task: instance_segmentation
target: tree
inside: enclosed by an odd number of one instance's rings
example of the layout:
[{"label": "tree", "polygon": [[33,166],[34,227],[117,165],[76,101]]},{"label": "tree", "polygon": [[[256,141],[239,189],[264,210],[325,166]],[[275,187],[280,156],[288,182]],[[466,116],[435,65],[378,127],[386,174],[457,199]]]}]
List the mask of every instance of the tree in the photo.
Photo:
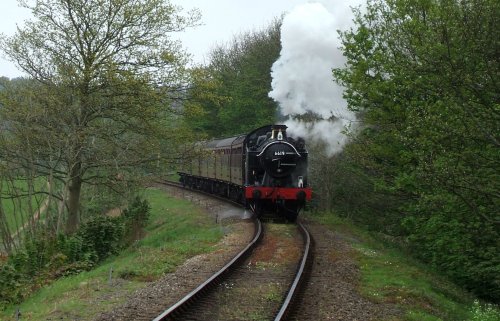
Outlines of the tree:
[{"label": "tree", "polygon": [[500,204],[499,153],[500,129],[498,48],[500,3],[490,0],[452,1],[387,0],[383,1],[369,1],[366,13],[356,12],[356,28],[342,33],[344,52],[347,59],[347,68],[335,71],[335,76],[347,89],[345,95],[351,108],[362,112],[365,126],[357,141],[359,148],[352,154],[372,180],[378,190],[398,197],[404,203],[397,203],[392,212],[399,212],[399,222],[417,255],[483,296],[496,299],[500,297],[498,252],[499,226],[498,208]]},{"label": "tree", "polygon": [[281,48],[280,41],[280,34],[281,20],[275,20],[265,30],[246,33],[234,38],[229,44],[218,46],[210,52],[210,63],[203,73],[198,73],[198,77],[190,93],[198,108],[191,105],[192,110],[197,110],[199,114],[192,114],[187,117],[187,123],[204,131],[211,136],[229,135],[243,133],[262,125],[274,122],[277,111],[277,104],[267,95],[271,89],[271,67],[278,57]]},{"label": "tree", "polygon": [[[184,82],[182,75],[185,57],[178,42],[170,39],[169,34],[196,25],[200,17],[197,11],[182,15],[181,9],[164,0],[40,0],[31,5],[28,1],[21,1],[22,6],[32,10],[35,19],[29,22],[12,37],[1,37],[0,49],[36,82],[32,87],[7,90],[2,93],[2,115],[9,124],[9,138],[16,138],[15,146],[2,152],[2,159],[16,163],[20,166],[33,166],[44,175],[52,175],[63,183],[67,191],[68,218],[66,228],[67,232],[74,232],[78,225],[82,183],[113,185],[129,171],[146,162],[158,159],[165,155],[172,157],[174,145],[164,142],[172,142],[176,134],[170,101],[175,98]],[[23,151],[30,151],[31,157],[27,156]]]},{"label": "tree", "polygon": [[200,140],[207,138],[207,135],[214,137],[220,134],[220,128],[221,124],[218,120],[218,114],[221,107],[229,102],[230,97],[222,95],[223,83],[213,75],[209,68],[205,67],[196,67],[191,69],[191,76],[190,87],[188,91],[188,97],[183,104],[183,116],[186,126],[191,127]]}]

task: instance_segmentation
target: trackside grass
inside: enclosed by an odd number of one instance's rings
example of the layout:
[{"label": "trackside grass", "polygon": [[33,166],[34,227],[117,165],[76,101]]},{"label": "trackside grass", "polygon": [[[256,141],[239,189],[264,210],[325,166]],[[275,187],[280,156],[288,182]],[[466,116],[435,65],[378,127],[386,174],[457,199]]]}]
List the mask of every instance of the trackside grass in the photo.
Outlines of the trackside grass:
[{"label": "trackside grass", "polygon": [[[147,189],[144,193],[151,206],[151,216],[145,232],[145,237],[118,255],[107,259],[94,270],[62,278],[41,289],[34,295],[23,302],[19,307],[22,314],[22,320],[90,320],[99,313],[108,310],[111,305],[124,302],[131,292],[144,286],[146,282],[156,280],[164,274],[172,271],[189,257],[214,250],[214,245],[224,236],[221,228],[201,209],[187,201],[171,197],[164,192],[156,189]],[[0,312],[0,320],[10,321],[15,319],[15,313],[17,306],[11,306],[5,311]]]},{"label": "trackside grass", "polygon": [[355,238],[358,242],[351,244],[356,251],[358,264],[361,274],[359,289],[362,294],[373,301],[394,303],[401,307],[405,312],[401,319],[391,319],[391,321],[478,321],[500,321],[500,309],[496,306],[489,304],[482,304],[471,295],[427,267],[411,258],[400,249],[355,226],[348,221],[340,218],[331,213],[310,213],[307,217],[325,225],[340,233],[344,233]]}]

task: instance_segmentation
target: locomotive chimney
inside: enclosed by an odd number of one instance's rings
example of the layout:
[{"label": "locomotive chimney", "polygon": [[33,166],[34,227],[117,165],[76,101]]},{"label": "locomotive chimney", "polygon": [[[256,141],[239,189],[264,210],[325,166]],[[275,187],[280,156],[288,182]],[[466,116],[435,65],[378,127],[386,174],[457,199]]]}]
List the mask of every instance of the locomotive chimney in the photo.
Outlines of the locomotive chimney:
[{"label": "locomotive chimney", "polygon": [[273,125],[272,128],[272,137],[270,138],[280,140],[286,139],[286,132],[287,126],[285,125]]}]

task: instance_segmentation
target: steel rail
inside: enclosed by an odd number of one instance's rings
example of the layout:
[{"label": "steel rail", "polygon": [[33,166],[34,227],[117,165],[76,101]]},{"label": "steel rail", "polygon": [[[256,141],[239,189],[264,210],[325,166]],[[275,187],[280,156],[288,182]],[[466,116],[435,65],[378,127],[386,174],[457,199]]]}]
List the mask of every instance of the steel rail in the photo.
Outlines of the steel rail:
[{"label": "steel rail", "polygon": [[297,223],[302,235],[303,235],[305,245],[304,246],[304,250],[302,254],[301,262],[299,266],[294,280],[283,303],[281,308],[275,317],[274,321],[281,321],[285,320],[291,309],[292,305],[296,298],[298,294],[301,283],[304,281],[306,268],[311,259],[311,239],[309,233],[303,224],[299,222]]},{"label": "steel rail", "polygon": [[157,321],[167,320],[184,310],[185,310],[201,296],[205,292],[217,284],[222,277],[233,269],[243,260],[250,255],[252,251],[262,238],[262,225],[259,219],[255,219],[256,231],[254,237],[250,243],[229,262],[221,269],[175,304],[152,320]]}]

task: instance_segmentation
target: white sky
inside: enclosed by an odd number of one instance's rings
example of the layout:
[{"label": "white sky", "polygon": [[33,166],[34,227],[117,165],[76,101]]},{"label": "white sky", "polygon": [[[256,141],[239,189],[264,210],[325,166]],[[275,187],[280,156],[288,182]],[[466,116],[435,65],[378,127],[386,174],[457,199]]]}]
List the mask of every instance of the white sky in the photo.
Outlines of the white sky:
[{"label": "white sky", "polygon": [[[236,35],[244,32],[261,29],[268,26],[274,17],[279,17],[282,13],[290,11],[297,5],[312,1],[304,0],[172,0],[173,3],[178,4],[187,9],[195,7],[200,9],[202,13],[202,21],[204,25],[187,31],[179,35],[187,51],[192,54],[195,62],[203,63],[208,59],[207,54],[215,45],[228,42]],[[22,26],[24,21],[30,17],[29,11],[18,7],[18,0],[0,0],[0,32],[12,36],[16,30],[16,24]],[[16,69],[14,64],[5,60],[0,52],[0,76],[5,76],[11,78],[21,76],[22,72]],[[331,4],[343,0],[322,0]]]}]

